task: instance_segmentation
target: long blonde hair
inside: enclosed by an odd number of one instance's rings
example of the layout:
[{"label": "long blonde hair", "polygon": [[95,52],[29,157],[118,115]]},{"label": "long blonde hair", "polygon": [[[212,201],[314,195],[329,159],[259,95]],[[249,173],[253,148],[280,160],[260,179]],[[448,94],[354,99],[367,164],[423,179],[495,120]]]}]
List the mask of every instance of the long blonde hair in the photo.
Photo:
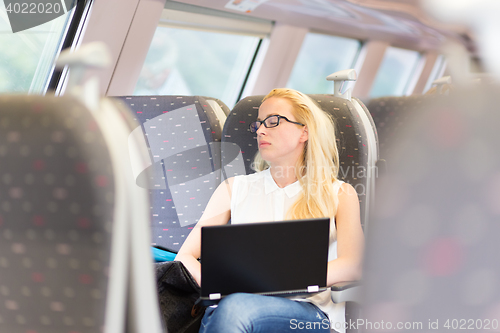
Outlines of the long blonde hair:
[{"label": "long blonde hair", "polygon": [[[339,160],[333,121],[331,117],[317,106],[309,97],[293,89],[273,89],[268,95],[264,97],[263,102],[271,97],[282,98],[290,102],[293,108],[292,112],[297,122],[305,124],[308,131],[308,140],[305,145],[303,153],[296,163],[295,168],[296,177],[301,185],[303,190],[296,202],[292,205],[287,213],[287,217],[291,219],[298,219],[316,217],[334,217],[337,209],[337,195],[333,191],[333,184],[337,179],[339,167]],[[254,159],[254,170],[263,171],[271,165],[261,157],[260,153],[257,153]]]}]

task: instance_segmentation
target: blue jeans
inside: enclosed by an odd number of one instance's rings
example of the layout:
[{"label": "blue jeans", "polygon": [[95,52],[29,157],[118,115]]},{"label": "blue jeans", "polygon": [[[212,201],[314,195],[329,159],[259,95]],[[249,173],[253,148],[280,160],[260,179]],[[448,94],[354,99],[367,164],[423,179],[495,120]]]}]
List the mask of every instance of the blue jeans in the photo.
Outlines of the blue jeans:
[{"label": "blue jeans", "polygon": [[236,293],[228,296],[221,300],[217,308],[208,307],[201,323],[200,333],[217,332],[215,333],[251,332],[329,332],[329,320],[325,313],[311,303],[294,301],[284,298],[241,293]]}]

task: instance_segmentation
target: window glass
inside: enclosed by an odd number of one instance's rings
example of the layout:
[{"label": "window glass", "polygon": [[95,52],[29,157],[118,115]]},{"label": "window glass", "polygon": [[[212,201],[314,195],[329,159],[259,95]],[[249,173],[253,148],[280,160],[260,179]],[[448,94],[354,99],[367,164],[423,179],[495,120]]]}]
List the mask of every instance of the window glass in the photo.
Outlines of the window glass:
[{"label": "window glass", "polygon": [[401,96],[403,95],[415,69],[421,55],[416,51],[409,50],[392,47],[387,47],[384,58],[375,79],[371,90],[370,97],[391,96]]},{"label": "window glass", "polygon": [[327,76],[338,71],[353,68],[354,63],[358,54],[361,44],[358,40],[351,39],[315,33],[308,33],[304,41],[288,82],[286,86],[309,94],[333,93],[333,82],[325,80]]},{"label": "window glass", "polygon": [[235,105],[258,45],[260,38],[250,36],[164,27],[159,26],[156,31],[144,65],[134,92],[135,95],[200,95],[218,98],[230,107]]},{"label": "window glass", "polygon": [[446,67],[446,60],[444,56],[443,55],[439,55],[435,62],[435,63],[427,81],[426,85],[423,92],[427,92],[432,86],[433,81],[442,77],[444,71]]},{"label": "window glass", "polygon": [[51,21],[23,31],[13,33],[9,21],[5,8],[4,3],[0,1],[0,93],[12,92],[15,93],[32,93],[39,94],[45,92],[49,77],[52,74],[54,61],[58,53],[63,37],[66,26],[69,22],[70,14],[63,15]]}]

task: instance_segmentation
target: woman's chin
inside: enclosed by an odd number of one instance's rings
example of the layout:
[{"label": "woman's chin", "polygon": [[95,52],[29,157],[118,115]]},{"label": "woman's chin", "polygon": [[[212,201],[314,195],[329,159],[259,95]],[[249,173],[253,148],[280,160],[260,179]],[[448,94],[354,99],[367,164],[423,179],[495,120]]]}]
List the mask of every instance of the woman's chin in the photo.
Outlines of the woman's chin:
[{"label": "woman's chin", "polygon": [[271,154],[268,153],[264,151],[260,150],[259,152],[262,159],[266,161],[266,162],[270,164],[271,163],[270,159],[272,159],[272,158]]}]

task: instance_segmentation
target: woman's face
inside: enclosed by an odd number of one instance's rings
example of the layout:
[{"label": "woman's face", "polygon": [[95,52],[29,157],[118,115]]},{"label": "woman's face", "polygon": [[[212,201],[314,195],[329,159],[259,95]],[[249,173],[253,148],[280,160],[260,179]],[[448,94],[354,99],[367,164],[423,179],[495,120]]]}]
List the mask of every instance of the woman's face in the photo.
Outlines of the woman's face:
[{"label": "woman's face", "polygon": [[[308,138],[307,127],[291,123],[281,118],[277,127],[267,128],[262,124],[256,132],[259,151],[263,159],[271,163],[271,165],[294,166],[296,162],[303,152],[305,143]],[[264,101],[259,109],[258,116],[258,120],[262,121],[272,115],[278,115],[283,116],[292,121],[297,121],[292,112],[293,108],[291,103],[287,99],[276,97],[271,97]]]}]

